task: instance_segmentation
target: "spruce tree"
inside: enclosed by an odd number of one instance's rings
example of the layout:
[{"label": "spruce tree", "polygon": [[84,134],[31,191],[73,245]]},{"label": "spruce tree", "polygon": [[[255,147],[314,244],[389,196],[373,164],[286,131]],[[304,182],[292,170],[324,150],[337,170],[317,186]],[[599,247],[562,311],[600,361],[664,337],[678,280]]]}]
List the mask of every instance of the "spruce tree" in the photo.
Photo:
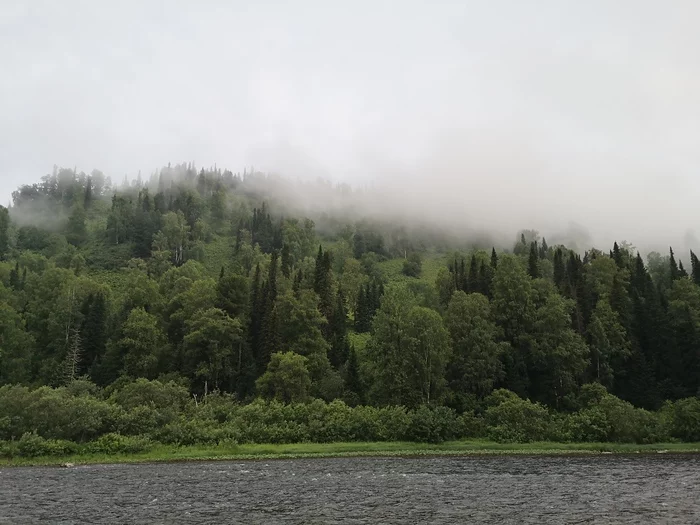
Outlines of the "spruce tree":
[{"label": "spruce tree", "polygon": [[468,283],[467,276],[465,259],[463,257],[460,262],[457,284],[456,289],[464,291],[468,293]]},{"label": "spruce tree", "polygon": [[467,292],[470,293],[479,292],[478,279],[478,265],[476,255],[473,253],[470,261],[469,274],[467,283]]},{"label": "spruce tree", "polygon": [[498,265],[498,257],[496,252],[495,247],[492,247],[491,258],[491,266],[494,271],[495,271]]},{"label": "spruce tree", "polygon": [[[357,356],[354,346],[351,346],[349,350],[348,358],[345,367],[345,383],[346,399],[348,399],[350,404],[362,404],[364,401],[364,390],[362,384]],[[352,394],[349,396],[346,394]]]},{"label": "spruce tree", "polygon": [[489,297],[491,296],[491,275],[489,269],[484,261],[482,261],[480,266],[479,273],[479,277],[478,281],[477,292]]},{"label": "spruce tree", "polygon": [[3,206],[0,205],[0,260],[4,260],[9,250],[9,231],[10,221],[9,210]]},{"label": "spruce tree", "polygon": [[348,358],[349,344],[347,336],[347,315],[345,310],[344,297],[341,289],[338,289],[336,304],[332,315],[328,325],[330,336],[329,341],[331,346],[329,354],[329,359],[332,365],[338,370]]},{"label": "spruce tree", "polygon": [[281,271],[283,275],[287,278],[289,278],[291,274],[291,258],[289,246],[286,242],[282,247],[281,262]]},{"label": "spruce tree", "polygon": [[528,262],[528,272],[530,276],[534,279],[540,277],[538,263],[539,259],[537,247],[537,243],[533,241],[530,247],[530,252]]},{"label": "spruce tree", "polygon": [[564,261],[562,248],[558,247],[554,252],[553,267],[553,276],[554,282],[558,289],[562,292],[566,277],[566,269]]},{"label": "spruce tree", "polygon": [[680,276],[679,268],[675,259],[674,253],[672,248],[670,248],[670,257],[669,261],[670,267],[671,281],[677,280]]},{"label": "spruce tree", "polygon": [[323,251],[321,244],[319,247],[318,251],[315,262],[314,281],[314,290],[317,294],[321,295],[324,278]]},{"label": "spruce tree", "polygon": [[14,290],[19,290],[20,286],[19,266],[19,262],[17,262],[14,267],[10,272],[9,279],[9,283],[10,287]]},{"label": "spruce tree", "polygon": [[691,249],[690,253],[691,269],[691,275],[693,280],[696,284],[700,286],[700,261],[694,252]]},{"label": "spruce tree", "polygon": [[365,285],[360,285],[357,297],[357,301],[355,311],[355,320],[354,318],[355,330],[359,333],[363,333],[368,331],[367,321],[368,315],[368,310],[366,290]]},{"label": "spruce tree", "polygon": [[83,365],[80,370],[82,374],[94,371],[105,353],[107,341],[107,309],[105,296],[101,293],[90,294],[86,299],[82,307],[83,320],[80,329],[81,338],[82,360]]},{"label": "spruce tree", "polygon": [[84,208],[89,209],[93,199],[92,194],[92,177],[88,176],[86,183],[84,194]]}]

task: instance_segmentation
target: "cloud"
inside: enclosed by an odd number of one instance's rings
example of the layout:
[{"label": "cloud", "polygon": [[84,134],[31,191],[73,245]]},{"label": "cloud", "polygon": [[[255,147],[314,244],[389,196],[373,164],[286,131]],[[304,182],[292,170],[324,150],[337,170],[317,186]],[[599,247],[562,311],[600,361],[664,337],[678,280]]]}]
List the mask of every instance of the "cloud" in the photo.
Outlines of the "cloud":
[{"label": "cloud", "polygon": [[110,4],[74,0],[26,3],[15,0],[0,5],[0,64],[5,75],[0,86],[0,197],[4,202],[17,184],[34,181],[57,164],[89,171],[97,167],[116,179],[185,160],[239,170],[248,165],[294,177],[324,177],[384,189],[405,213],[501,230],[535,227],[543,231],[566,231],[570,222],[583,225],[599,244],[625,237],[639,246],[695,242],[687,233],[697,220],[700,113],[700,36],[695,27],[700,3],[678,0],[672,7],[657,1],[569,2],[547,0],[534,5],[518,1],[470,2],[418,2],[360,1],[342,5],[320,1],[243,3],[126,1]]}]

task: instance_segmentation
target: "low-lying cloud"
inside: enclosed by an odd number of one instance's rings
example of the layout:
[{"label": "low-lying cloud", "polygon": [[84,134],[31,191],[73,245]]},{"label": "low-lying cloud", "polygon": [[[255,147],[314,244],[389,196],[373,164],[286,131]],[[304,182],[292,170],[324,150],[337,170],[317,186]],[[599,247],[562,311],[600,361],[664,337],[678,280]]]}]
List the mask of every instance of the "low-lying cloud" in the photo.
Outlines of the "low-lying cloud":
[{"label": "low-lying cloud", "polygon": [[82,1],[24,3],[18,0],[0,5],[0,61],[5,75],[0,87],[0,194],[5,202],[16,185],[35,181],[55,164],[89,171],[97,167],[117,180],[186,159],[236,170],[248,165],[292,178],[322,178],[372,190],[370,211],[486,231],[512,239],[520,228],[535,228],[550,237],[576,231],[602,247],[624,238],[643,249],[698,248],[700,102],[700,36],[695,27],[700,5],[690,0],[674,2],[638,1],[572,3],[549,0],[534,5],[515,1],[441,3],[364,1],[343,5],[318,1],[245,3],[123,2],[111,5]]}]

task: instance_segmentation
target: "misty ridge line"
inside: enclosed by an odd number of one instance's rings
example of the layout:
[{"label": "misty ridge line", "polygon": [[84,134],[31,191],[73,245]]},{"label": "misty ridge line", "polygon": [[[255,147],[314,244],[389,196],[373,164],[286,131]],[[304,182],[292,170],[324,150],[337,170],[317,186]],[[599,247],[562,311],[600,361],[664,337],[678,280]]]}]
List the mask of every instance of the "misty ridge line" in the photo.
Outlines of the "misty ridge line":
[{"label": "misty ridge line", "polygon": [[[170,192],[180,189],[197,190],[198,178],[203,177],[227,190],[227,207],[243,205],[234,198],[239,193],[260,204],[267,202],[276,216],[304,216],[313,219],[320,234],[337,234],[340,223],[376,223],[386,236],[392,228],[427,237],[437,235],[442,241],[442,248],[472,250],[494,247],[505,252],[511,252],[524,233],[529,241],[539,242],[544,238],[550,246],[562,246],[581,254],[594,250],[606,251],[615,241],[632,252],[638,251],[650,259],[668,258],[669,245],[657,242],[642,242],[640,247],[624,239],[598,240],[585,226],[569,220],[566,227],[542,230],[523,226],[512,228],[497,220],[490,221],[482,216],[476,225],[471,225],[472,212],[464,206],[455,208],[431,191],[422,192],[419,185],[400,179],[389,182],[382,180],[361,184],[333,181],[327,177],[286,176],[277,171],[263,172],[250,166],[237,173],[216,166],[197,169],[195,162],[184,162],[155,170],[145,177],[139,171],[136,177],[125,175],[117,185],[113,178],[96,169],[89,173],[54,166],[53,173],[42,176],[39,183],[21,185],[13,194],[9,210],[14,222],[20,226],[35,226],[55,232],[68,217],[66,209],[45,206],[45,193],[66,191],[70,186],[77,184],[84,189],[90,184],[95,197],[107,202],[115,195],[137,196],[139,191],[146,189],[149,193]],[[689,231],[676,254],[676,259],[687,260],[686,253],[699,246],[695,235]],[[497,204],[488,211],[488,217],[506,212]]]}]

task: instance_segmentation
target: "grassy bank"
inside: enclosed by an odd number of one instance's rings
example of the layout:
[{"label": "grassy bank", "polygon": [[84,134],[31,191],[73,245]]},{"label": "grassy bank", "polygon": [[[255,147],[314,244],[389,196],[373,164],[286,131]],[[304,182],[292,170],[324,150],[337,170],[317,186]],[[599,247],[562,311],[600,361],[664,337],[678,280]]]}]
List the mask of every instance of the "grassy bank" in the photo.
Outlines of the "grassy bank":
[{"label": "grassy bank", "polygon": [[309,443],[274,445],[257,444],[212,446],[196,445],[183,447],[163,445],[158,445],[147,451],[133,454],[81,454],[62,457],[49,457],[0,459],[0,467],[75,464],[132,463],[183,461],[280,459],[333,457],[450,456],[505,455],[576,455],[658,453],[700,453],[700,443],[667,443],[648,445],[605,443],[563,443],[543,442],[520,444],[470,440],[445,442],[439,445],[407,442],[367,442],[319,444]]}]

